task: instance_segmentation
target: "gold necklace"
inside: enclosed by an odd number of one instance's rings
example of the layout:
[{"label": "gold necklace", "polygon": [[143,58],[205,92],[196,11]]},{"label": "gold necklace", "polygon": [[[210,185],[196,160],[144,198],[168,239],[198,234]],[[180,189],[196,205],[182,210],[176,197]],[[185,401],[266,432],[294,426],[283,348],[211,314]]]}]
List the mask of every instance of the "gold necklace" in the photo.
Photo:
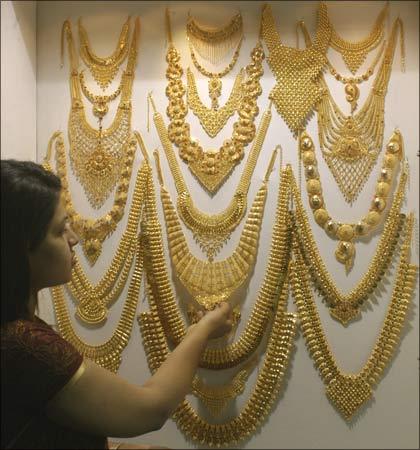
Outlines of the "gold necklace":
[{"label": "gold necklace", "polygon": [[271,105],[263,115],[250,151],[243,173],[233,196],[227,208],[220,213],[210,215],[202,212],[195,206],[179,166],[162,117],[156,110],[152,97],[149,94],[149,100],[154,110],[153,120],[170,167],[178,195],[177,200],[177,211],[184,224],[193,232],[195,240],[199,243],[200,247],[206,254],[210,262],[228,239],[243,217],[247,207],[247,196],[251,179],[271,120]]},{"label": "gold necklace", "polygon": [[400,211],[404,195],[404,190],[398,191],[395,196],[383,229],[377,248],[367,271],[357,285],[347,294],[343,294],[335,284],[322,259],[312,233],[296,182],[292,175],[291,180],[291,188],[295,205],[296,225],[295,229],[297,238],[314,282],[326,300],[331,316],[345,324],[359,316],[361,307],[378,284],[390,266],[393,253],[398,241],[399,234],[404,222],[404,215]]},{"label": "gold necklace", "polygon": [[72,344],[83,356],[89,358],[104,368],[113,372],[117,372],[122,360],[121,355],[130,338],[138,302],[143,270],[143,253],[139,242],[139,238],[136,238],[136,261],[134,270],[128,290],[126,302],[116,329],[112,335],[105,343],[97,345],[91,345],[86,343],[75,331],[72,325],[64,296],[64,290],[62,286],[58,286],[50,289],[52,296],[59,331],[62,337]]},{"label": "gold necklace", "polygon": [[326,53],[330,38],[331,31],[325,5],[321,2],[318,12],[318,20],[316,38],[312,45],[303,50],[284,46],[281,42],[275,24],[270,5],[264,5],[262,13],[261,31],[263,39],[269,51],[267,61],[276,79],[276,85],[270,93],[269,97],[275,104],[278,114],[282,116],[291,131],[296,135],[305,128],[306,123],[322,94],[318,81],[322,74],[322,70],[326,63]]},{"label": "gold necklace", "polygon": [[110,127],[103,131],[101,124],[98,131],[87,122],[81,96],[81,92],[76,63],[74,59],[74,44],[69,21],[64,22],[63,29],[67,38],[72,69],[70,81],[72,100],[72,106],[69,119],[69,126],[70,158],[73,171],[83,187],[90,203],[96,209],[101,207],[120,177],[128,142],[131,135],[131,101],[132,85],[137,56],[137,45],[139,29],[139,23],[137,19],[130,48],[126,70],[122,76],[121,98],[115,118]]},{"label": "gold necklace", "polygon": [[[288,294],[287,283],[284,283],[280,298],[270,332],[270,336],[267,346],[263,366],[259,372],[255,386],[250,397],[238,416],[225,423],[217,424],[211,424],[207,422],[196,413],[188,401],[184,400],[177,408],[172,416],[178,427],[187,438],[205,445],[221,447],[231,444],[237,444],[258,428],[264,422],[281,390],[283,376],[287,368],[296,330],[296,318],[294,314],[285,313],[285,307]],[[149,313],[143,312],[138,316],[138,320],[145,350],[150,370],[153,374],[164,361],[169,353],[163,327],[160,321],[156,304],[152,300]]]},{"label": "gold necklace", "polygon": [[350,42],[340,37],[330,22],[331,32],[331,37],[330,46],[341,54],[348,69],[354,74],[356,73],[358,69],[364,62],[368,53],[376,48],[383,39],[384,35],[384,24],[387,14],[389,14],[389,2],[387,2],[378,16],[371,32],[365,39],[357,42]]},{"label": "gold necklace", "polygon": [[189,14],[186,27],[187,39],[201,57],[215,65],[225,58],[228,52],[231,51],[235,44],[243,39],[243,21],[240,13],[232,17],[229,23],[219,28],[215,27],[211,27],[200,24]]},{"label": "gold necklace", "polygon": [[374,60],[370,66],[364,74],[356,77],[345,77],[338,73],[327,58],[327,65],[330,72],[333,77],[338,81],[339,81],[345,85],[344,89],[346,96],[346,100],[350,103],[351,109],[351,115],[357,108],[357,101],[360,94],[359,87],[356,85],[368,80],[373,73],[376,67],[385,48],[386,42],[384,39],[383,43]]},{"label": "gold necklace", "polygon": [[213,309],[215,305],[228,299],[235,290],[245,282],[249,275],[254,263],[257,250],[267,192],[267,182],[273,166],[277,151],[274,152],[262,185],[255,197],[239,241],[237,248],[232,255],[222,261],[214,262],[207,262],[195,257],[189,249],[174,206],[164,183],[160,169],[159,158],[157,151],[153,154],[157,160],[158,176],[161,188],[161,199],[167,231],[168,242],[173,266],[178,278],[193,297],[195,301],[208,310]]},{"label": "gold necklace", "polygon": [[[268,324],[284,282],[289,256],[291,230],[289,224],[288,208],[289,200],[289,181],[291,174],[291,170],[288,166],[282,173],[277,199],[277,204],[270,251],[265,276],[256,301],[246,325],[237,341],[222,348],[207,348],[203,354],[200,363],[200,367],[211,369],[224,369],[234,367],[248,358],[257,348],[267,330]],[[163,242],[161,230],[156,208],[154,188],[153,184],[149,181],[145,221],[142,228],[147,253],[149,257],[145,259],[145,269],[147,280],[151,287],[154,298],[158,299],[157,308],[161,322],[168,340],[177,345],[184,337],[186,332],[183,320],[175,299],[166,266],[166,262],[163,251]]]},{"label": "gold necklace", "polygon": [[[384,121],[384,104],[395,51],[398,26],[400,30],[400,41],[403,61],[405,57],[404,51],[403,25],[401,19],[396,19],[393,25],[391,33],[382,62],[369,95],[364,105],[356,114],[348,116],[341,111],[332,97],[324,78],[320,77],[320,84],[323,94],[317,106],[319,140],[323,156],[347,202],[351,203],[356,199],[362,188],[374,165],[383,143]],[[305,42],[310,43],[310,37],[306,30],[305,35]]]},{"label": "gold necklace", "polygon": [[123,77],[121,80],[119,87],[110,95],[96,95],[91,92],[88,88],[85,81],[84,74],[84,69],[79,74],[79,80],[82,92],[85,96],[93,105],[93,113],[98,119],[102,120],[109,110],[108,103],[114,100],[120,95],[123,83]]},{"label": "gold necklace", "polygon": [[129,53],[128,39],[130,26],[130,17],[129,16],[122,28],[116,48],[110,57],[99,57],[91,49],[87,33],[81,22],[81,17],[78,22],[80,47],[79,49],[81,57],[89,69],[97,83],[98,83],[104,91],[115,77],[121,65]]},{"label": "gold necklace", "polygon": [[185,89],[182,79],[183,70],[179,62],[180,56],[172,41],[169,16],[167,10],[166,19],[169,46],[167,56],[168,67],[166,73],[168,81],[166,91],[169,101],[167,112],[170,122],[168,129],[169,139],[178,147],[180,157],[188,164],[189,168],[203,186],[211,193],[215,193],[231,172],[236,164],[242,159],[245,146],[254,139],[255,135],[254,119],[258,113],[257,99],[262,91],[259,81],[263,73],[262,62],[264,54],[259,42],[251,53],[252,62],[246,67],[247,78],[242,88],[243,94],[238,111],[239,119],[234,125],[232,138],[225,141],[219,150],[204,151],[197,141],[191,139],[189,126],[186,121],[187,108],[183,99]]},{"label": "gold necklace", "polygon": [[378,381],[387,364],[393,355],[393,351],[398,343],[408,307],[414,292],[417,270],[417,266],[410,264],[410,250],[413,221],[413,214],[409,214],[407,221],[404,242],[400,256],[400,260],[393,292],[386,316],[379,336],[369,358],[361,370],[356,374],[348,374],[339,369],[328,343],[318,314],[317,309],[309,283],[308,268],[296,247],[294,253],[295,260],[291,263],[291,285],[294,298],[298,311],[304,337],[310,354],[326,386],[326,393],[329,399],[343,416],[349,421],[356,412],[372,395],[372,388]]},{"label": "gold necklace", "polygon": [[[306,186],[309,201],[316,223],[322,227],[329,236],[340,239],[335,253],[337,261],[345,265],[346,270],[349,271],[353,264],[355,253],[355,247],[353,241],[358,237],[367,235],[380,224],[382,214],[386,207],[388,195],[397,169],[404,153],[403,139],[399,130],[395,130],[388,142],[383,160],[382,167],[375,189],[375,194],[369,211],[366,216],[356,224],[340,223],[332,219],[326,208],[322,194],[322,187],[319,173],[317,169],[317,162],[312,139],[306,132],[301,133],[299,140],[299,152],[305,168]],[[403,198],[407,175],[403,172],[398,190],[401,194],[396,196],[400,209]]]},{"label": "gold necklace", "polygon": [[188,67],[187,72],[187,105],[199,119],[200,123],[206,132],[210,137],[214,138],[226,124],[227,120],[232,116],[239,107],[242,96],[242,88],[244,80],[244,74],[243,70],[240,71],[235,80],[234,85],[228,100],[227,101],[224,106],[215,108],[213,104],[211,108],[206,107],[201,100],[198,93],[194,76],[191,70]]}]

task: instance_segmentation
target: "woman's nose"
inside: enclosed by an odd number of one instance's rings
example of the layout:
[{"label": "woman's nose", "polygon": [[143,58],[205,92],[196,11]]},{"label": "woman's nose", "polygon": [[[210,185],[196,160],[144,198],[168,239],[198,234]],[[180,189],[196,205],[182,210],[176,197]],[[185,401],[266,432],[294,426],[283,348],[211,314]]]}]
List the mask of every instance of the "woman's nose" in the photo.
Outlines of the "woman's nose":
[{"label": "woman's nose", "polygon": [[79,240],[79,239],[78,235],[74,232],[72,228],[70,226],[70,233],[69,242],[71,246],[72,247],[78,244]]}]

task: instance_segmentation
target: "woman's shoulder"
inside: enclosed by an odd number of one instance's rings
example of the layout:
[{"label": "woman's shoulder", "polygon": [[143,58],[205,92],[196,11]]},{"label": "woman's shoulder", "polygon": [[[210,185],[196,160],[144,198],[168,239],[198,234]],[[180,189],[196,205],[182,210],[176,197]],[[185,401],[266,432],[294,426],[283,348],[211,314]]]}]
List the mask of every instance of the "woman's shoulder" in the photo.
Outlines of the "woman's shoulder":
[{"label": "woman's shoulder", "polygon": [[52,327],[42,320],[35,316],[34,320],[23,319],[19,319],[6,323],[1,326],[1,334],[2,350],[4,345],[13,343],[20,344],[19,343],[23,344],[33,342],[35,343],[41,340],[61,339],[58,333],[56,333]]}]

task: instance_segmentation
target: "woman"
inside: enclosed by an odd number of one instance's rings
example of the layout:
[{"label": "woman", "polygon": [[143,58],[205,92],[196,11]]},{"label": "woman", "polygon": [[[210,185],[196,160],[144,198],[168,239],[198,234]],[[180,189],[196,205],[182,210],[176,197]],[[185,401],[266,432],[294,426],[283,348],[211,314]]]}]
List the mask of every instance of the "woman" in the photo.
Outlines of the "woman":
[{"label": "woman", "polygon": [[[176,407],[189,391],[200,357],[209,339],[225,334],[231,327],[229,306],[225,303],[202,317],[198,323],[189,327],[185,338],[170,355],[155,374],[142,386],[135,386],[81,356],[75,348],[64,340],[48,325],[35,315],[39,290],[68,282],[71,278],[71,272],[74,259],[74,247],[79,241],[70,226],[64,205],[59,178],[32,162],[1,160],[1,269],[2,273],[1,298],[2,427],[1,432],[1,448],[108,448],[107,436],[130,437],[160,429]],[[143,448],[125,444],[118,444],[120,448]]]}]

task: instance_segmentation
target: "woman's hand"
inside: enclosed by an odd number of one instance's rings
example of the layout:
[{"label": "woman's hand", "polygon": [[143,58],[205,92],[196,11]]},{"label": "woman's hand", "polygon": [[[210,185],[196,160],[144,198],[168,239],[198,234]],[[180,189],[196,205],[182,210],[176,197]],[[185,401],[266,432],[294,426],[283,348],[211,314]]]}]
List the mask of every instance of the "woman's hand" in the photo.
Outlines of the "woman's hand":
[{"label": "woman's hand", "polygon": [[197,315],[198,315],[199,320],[196,324],[191,326],[196,326],[205,327],[207,330],[209,339],[212,339],[220,337],[226,334],[231,331],[232,325],[232,309],[229,303],[225,302],[220,302],[222,303],[217,304],[213,310],[209,311],[199,311]]}]

